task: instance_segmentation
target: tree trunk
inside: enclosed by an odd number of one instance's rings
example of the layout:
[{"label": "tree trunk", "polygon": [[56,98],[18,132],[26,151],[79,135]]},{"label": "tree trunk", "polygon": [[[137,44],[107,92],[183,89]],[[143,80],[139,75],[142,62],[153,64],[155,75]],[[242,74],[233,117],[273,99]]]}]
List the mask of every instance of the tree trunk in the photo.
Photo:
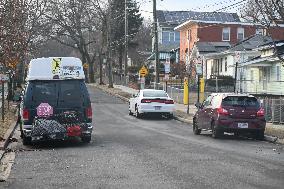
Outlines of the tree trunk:
[{"label": "tree trunk", "polygon": [[119,73],[122,74],[123,72],[123,68],[122,70],[123,64],[123,52],[121,47],[119,50],[119,55],[118,53],[119,59]]},{"label": "tree trunk", "polygon": [[102,54],[100,51],[99,56],[99,75],[100,79],[99,84],[101,85],[105,84],[103,82],[103,74],[102,71],[103,73],[102,65],[103,67],[103,63],[102,60],[103,62]]},{"label": "tree trunk", "polygon": [[112,66],[112,62],[111,58],[108,58],[108,72],[109,70],[108,74],[109,82],[109,86],[107,87],[112,88],[113,88],[113,81]]},{"label": "tree trunk", "polygon": [[91,83],[95,83],[94,74],[94,63],[90,61],[89,64],[89,82]]}]

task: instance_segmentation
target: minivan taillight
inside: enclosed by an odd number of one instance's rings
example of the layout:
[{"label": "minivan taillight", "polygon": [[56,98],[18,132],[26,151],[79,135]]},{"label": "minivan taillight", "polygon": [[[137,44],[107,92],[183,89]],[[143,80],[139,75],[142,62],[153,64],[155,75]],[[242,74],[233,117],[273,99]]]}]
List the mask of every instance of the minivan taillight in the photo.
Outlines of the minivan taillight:
[{"label": "minivan taillight", "polygon": [[86,115],[88,119],[92,119],[92,107],[91,106],[87,108],[86,111]]},{"label": "minivan taillight", "polygon": [[257,117],[261,117],[265,116],[265,112],[263,108],[261,108],[257,113]]},{"label": "minivan taillight", "polygon": [[22,116],[24,121],[30,120],[29,119],[29,113],[28,109],[23,109]]},{"label": "minivan taillight", "polygon": [[217,107],[217,113],[220,115],[229,115],[229,114],[228,110],[224,109],[223,107],[219,107],[218,109]]}]

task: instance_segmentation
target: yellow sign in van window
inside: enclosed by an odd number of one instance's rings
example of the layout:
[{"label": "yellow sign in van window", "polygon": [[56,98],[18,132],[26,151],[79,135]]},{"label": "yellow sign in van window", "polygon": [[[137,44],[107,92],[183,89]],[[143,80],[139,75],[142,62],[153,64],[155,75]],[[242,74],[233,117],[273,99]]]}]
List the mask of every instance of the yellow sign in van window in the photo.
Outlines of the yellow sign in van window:
[{"label": "yellow sign in van window", "polygon": [[59,58],[53,58],[52,63],[52,73],[54,74],[58,74],[60,70],[61,64],[61,60],[63,59]]}]

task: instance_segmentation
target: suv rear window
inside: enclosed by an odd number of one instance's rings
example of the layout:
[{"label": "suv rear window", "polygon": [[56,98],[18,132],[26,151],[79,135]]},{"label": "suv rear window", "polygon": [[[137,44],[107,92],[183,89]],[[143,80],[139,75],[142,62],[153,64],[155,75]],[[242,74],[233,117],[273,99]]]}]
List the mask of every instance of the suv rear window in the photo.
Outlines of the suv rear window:
[{"label": "suv rear window", "polygon": [[259,102],[258,101],[255,97],[241,96],[229,96],[225,98],[224,98],[222,102],[222,106],[242,106],[246,107],[259,108],[260,106]]}]

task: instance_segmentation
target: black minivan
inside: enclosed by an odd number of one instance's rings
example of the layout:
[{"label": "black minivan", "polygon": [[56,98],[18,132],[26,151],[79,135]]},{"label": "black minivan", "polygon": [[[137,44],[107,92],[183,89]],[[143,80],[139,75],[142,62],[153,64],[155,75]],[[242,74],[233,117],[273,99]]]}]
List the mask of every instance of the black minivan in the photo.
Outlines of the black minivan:
[{"label": "black minivan", "polygon": [[[87,88],[83,79],[66,79],[64,80],[32,80],[27,82],[25,87],[24,94],[20,107],[21,121],[21,137],[22,135],[24,145],[29,144],[35,141],[59,139],[60,140],[64,140],[70,137],[80,137],[82,141],[88,143],[91,139],[91,135],[93,127],[92,124],[92,109],[90,99]],[[48,107],[43,107],[52,111],[52,116],[38,117],[38,108],[43,103],[48,105]]]}]

